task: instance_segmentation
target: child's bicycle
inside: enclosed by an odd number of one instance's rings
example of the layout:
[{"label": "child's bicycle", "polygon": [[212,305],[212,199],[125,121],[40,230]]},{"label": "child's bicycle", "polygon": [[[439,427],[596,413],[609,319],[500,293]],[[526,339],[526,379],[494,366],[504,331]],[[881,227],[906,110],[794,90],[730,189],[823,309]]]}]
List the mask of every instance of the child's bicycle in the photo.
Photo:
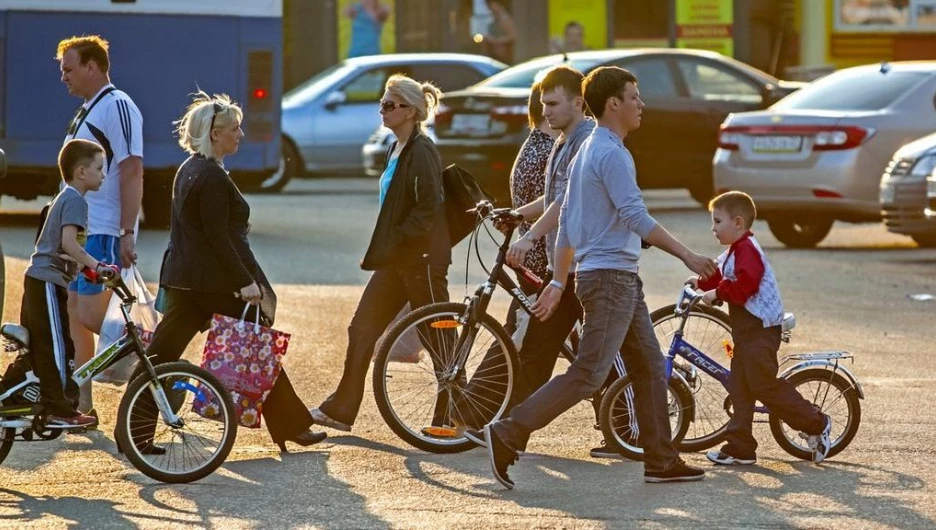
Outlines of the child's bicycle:
[{"label": "child's bicycle", "polygon": [[[155,480],[170,483],[187,483],[203,478],[223,464],[231,450],[237,434],[237,421],[231,396],[218,379],[202,368],[183,361],[161,364],[154,367],[146,355],[140,332],[130,316],[130,310],[136,300],[118,273],[103,282],[120,297],[122,314],[126,323],[126,334],[74,372],[73,379],[79,386],[121,359],[134,354],[138,356],[140,364],[119,405],[116,432],[117,445],[134,467]],[[32,371],[26,371],[25,378],[0,394],[0,464],[8,456],[14,442],[28,442],[52,440],[61,435],[64,429],[48,427],[40,398],[39,380]],[[29,352],[29,332],[18,324],[4,323],[0,328],[7,352],[18,352],[21,357]],[[193,413],[192,401],[197,395],[218,404],[216,413],[211,420]]]},{"label": "child's bicycle", "polygon": [[[477,427],[501,417],[510,403],[519,369],[519,356],[511,336],[487,310],[495,289],[500,285],[528,314],[533,303],[515,283],[504,268],[508,267],[525,276],[533,284],[539,284],[540,279],[527,269],[507,265],[506,256],[515,226],[523,219],[511,209],[495,209],[488,203],[480,203],[476,209],[481,220],[475,228],[475,252],[489,276],[464,303],[446,302],[427,305],[411,312],[390,329],[375,355],[373,378],[375,398],[383,419],[400,438],[417,448],[436,453],[462,452],[473,448],[477,445],[463,436],[460,427]],[[691,409],[692,395],[688,385],[677,376],[670,379],[668,398],[673,439],[681,438],[689,426],[689,418],[683,411]],[[484,266],[477,243],[479,230],[487,219],[504,222],[509,228],[499,246],[494,265],[489,271]],[[415,329],[427,355],[420,355],[418,362],[399,362],[391,355],[394,345]],[[560,349],[560,355],[570,362],[574,360],[578,334],[574,331]],[[636,443],[629,445],[625,441],[621,450],[633,459],[642,459],[643,450]],[[613,367],[619,377],[626,377],[622,361],[618,356]],[[628,383],[619,388],[630,389]]]},{"label": "child's bicycle", "polygon": [[[676,446],[682,451],[698,451],[710,448],[723,441],[732,411],[727,389],[730,373],[728,369],[685,339],[687,321],[693,316],[699,321],[717,324],[711,327],[717,338],[729,328],[723,312],[703,306],[697,306],[703,295],[686,284],[680,292],[675,306],[669,306],[663,310],[672,314],[678,325],[673,333],[666,357],[667,377],[676,375],[688,383],[694,395],[694,401],[688,415],[692,422],[692,428]],[[854,358],[847,350],[786,355],[779,365],[795,362],[779,375],[794,385],[799,393],[831,417],[833,422],[831,457],[845,449],[857,433],[861,417],[860,399],[864,398],[863,390],[854,376],[840,361]],[[628,394],[620,379],[606,391],[599,414],[602,431],[609,443],[620,443],[622,432],[633,433]],[[800,459],[811,460],[812,452],[801,433],[793,430],[760,404],[754,411],[768,414],[771,432],[778,443],[786,452]],[[782,341],[788,342],[795,323],[793,313],[786,313],[782,325]],[[722,344],[708,350],[727,357],[731,355],[731,345],[725,338]],[[722,395],[720,404],[715,402]]]}]

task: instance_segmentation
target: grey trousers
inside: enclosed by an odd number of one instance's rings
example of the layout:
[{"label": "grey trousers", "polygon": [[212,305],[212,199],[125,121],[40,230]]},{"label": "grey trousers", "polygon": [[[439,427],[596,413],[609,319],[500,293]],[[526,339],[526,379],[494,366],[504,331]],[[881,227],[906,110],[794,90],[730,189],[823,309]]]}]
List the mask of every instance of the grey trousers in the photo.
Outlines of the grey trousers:
[{"label": "grey trousers", "polygon": [[576,293],[583,306],[583,333],[576,358],[565,373],[554,378],[513,409],[509,416],[491,425],[507,445],[516,448],[533,432],[546,426],[564,412],[599,389],[611,370],[616,353],[620,351],[628,374],[633,382],[635,405],[641,444],[645,453],[645,471],[664,471],[674,466],[679,455],[671,442],[664,363],[644,298],[641,279],[634,273],[616,270],[597,270],[578,273],[576,277]]}]

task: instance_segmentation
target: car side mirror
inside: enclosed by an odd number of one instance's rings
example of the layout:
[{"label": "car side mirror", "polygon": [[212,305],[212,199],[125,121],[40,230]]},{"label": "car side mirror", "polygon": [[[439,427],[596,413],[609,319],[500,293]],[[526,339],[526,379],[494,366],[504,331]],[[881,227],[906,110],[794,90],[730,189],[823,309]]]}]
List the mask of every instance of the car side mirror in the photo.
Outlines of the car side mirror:
[{"label": "car side mirror", "polygon": [[324,107],[328,110],[332,111],[336,109],[339,105],[344,104],[347,100],[346,94],[342,91],[336,91],[329,93],[325,100]]}]

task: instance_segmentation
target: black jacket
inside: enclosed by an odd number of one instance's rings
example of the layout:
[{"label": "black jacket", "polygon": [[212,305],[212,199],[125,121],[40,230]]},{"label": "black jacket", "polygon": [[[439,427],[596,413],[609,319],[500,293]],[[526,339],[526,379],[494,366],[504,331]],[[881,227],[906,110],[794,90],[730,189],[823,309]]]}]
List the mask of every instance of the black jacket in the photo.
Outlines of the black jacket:
[{"label": "black jacket", "polygon": [[261,309],[268,323],[273,323],[276,299],[268,281],[251,251],[248,239],[250,207],[224,169],[213,160],[197,154],[190,157],[181,165],[174,178],[171,211],[170,242],[164,255],[159,285],[172,288],[220,294],[232,294],[256,280],[263,294]]},{"label": "black jacket", "polygon": [[[442,183],[442,162],[436,146],[416,127],[400,154],[395,171],[380,210],[370,244],[361,263],[362,270],[373,270],[399,266],[404,267],[418,264],[447,265],[451,263],[451,248],[446,221]],[[396,147],[394,143],[387,155]]]}]

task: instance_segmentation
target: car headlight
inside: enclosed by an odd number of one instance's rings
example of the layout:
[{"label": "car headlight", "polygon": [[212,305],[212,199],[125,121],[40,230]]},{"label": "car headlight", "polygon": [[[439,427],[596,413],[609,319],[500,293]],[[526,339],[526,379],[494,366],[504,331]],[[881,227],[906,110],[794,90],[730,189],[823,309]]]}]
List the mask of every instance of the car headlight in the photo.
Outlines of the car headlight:
[{"label": "car headlight", "polygon": [[916,161],[908,173],[908,178],[914,180],[925,180],[936,168],[936,153],[923,156]]}]

